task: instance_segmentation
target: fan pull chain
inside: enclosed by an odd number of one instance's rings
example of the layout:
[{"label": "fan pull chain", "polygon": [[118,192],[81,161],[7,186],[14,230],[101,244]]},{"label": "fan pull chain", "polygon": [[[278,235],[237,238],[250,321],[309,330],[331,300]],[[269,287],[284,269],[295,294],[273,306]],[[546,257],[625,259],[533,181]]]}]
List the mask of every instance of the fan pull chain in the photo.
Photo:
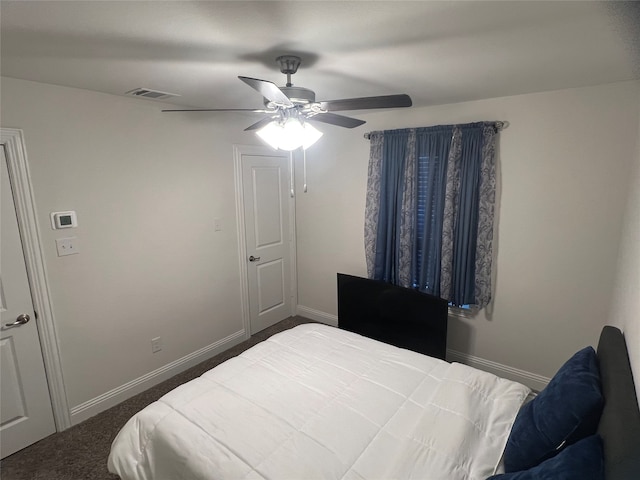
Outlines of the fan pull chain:
[{"label": "fan pull chain", "polygon": [[289,156],[290,164],[290,194],[291,198],[294,198],[295,194],[294,186],[295,186],[294,166],[294,162],[293,153],[292,151]]},{"label": "fan pull chain", "polygon": [[307,150],[303,149],[303,192],[307,194],[307,176],[306,151]]}]

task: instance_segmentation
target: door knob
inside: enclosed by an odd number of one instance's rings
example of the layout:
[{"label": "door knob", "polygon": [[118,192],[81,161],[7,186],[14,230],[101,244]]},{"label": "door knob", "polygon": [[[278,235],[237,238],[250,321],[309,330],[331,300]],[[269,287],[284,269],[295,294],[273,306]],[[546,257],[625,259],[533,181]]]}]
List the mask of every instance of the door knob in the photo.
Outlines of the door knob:
[{"label": "door knob", "polygon": [[251,262],[254,262],[259,261],[261,257],[254,257],[252,254],[249,258],[250,263]]},{"label": "door knob", "polygon": [[16,319],[14,322],[5,324],[5,327],[13,327],[25,324],[30,321],[30,316],[27,314],[20,314]]}]

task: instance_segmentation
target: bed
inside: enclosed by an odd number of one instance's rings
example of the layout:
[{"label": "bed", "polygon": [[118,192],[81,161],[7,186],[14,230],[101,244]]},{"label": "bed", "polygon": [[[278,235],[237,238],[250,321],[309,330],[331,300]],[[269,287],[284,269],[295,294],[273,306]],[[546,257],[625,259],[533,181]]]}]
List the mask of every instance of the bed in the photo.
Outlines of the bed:
[{"label": "bed", "polygon": [[[485,478],[496,469],[515,415],[529,393],[526,387],[459,364],[453,364],[322,324],[305,324],[276,335],[175,390],[134,417],[115,441],[109,468],[126,479],[175,478],[260,478],[283,479],[332,478],[358,479],[371,478]],[[461,463],[461,447],[467,452]]]},{"label": "bed", "polygon": [[[364,479],[368,478],[483,479],[498,472],[510,431],[529,392],[527,387],[463,365],[453,364],[322,324],[305,324],[276,335],[171,392],[130,419],[114,441],[108,463],[109,470],[124,479],[300,479],[321,478]],[[598,348],[603,392],[606,402],[598,427],[604,446],[604,465],[607,480],[640,479],[640,418],[623,335],[614,327],[605,327]]]}]

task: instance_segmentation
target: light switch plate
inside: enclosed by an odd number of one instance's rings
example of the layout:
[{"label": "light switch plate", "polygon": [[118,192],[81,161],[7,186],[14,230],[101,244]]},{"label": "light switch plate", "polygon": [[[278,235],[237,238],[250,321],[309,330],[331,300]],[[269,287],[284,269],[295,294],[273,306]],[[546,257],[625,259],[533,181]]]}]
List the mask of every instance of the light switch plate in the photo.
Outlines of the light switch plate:
[{"label": "light switch plate", "polygon": [[77,254],[79,253],[78,237],[66,237],[62,238],[56,239],[56,244],[57,252],[58,256],[63,256]]}]

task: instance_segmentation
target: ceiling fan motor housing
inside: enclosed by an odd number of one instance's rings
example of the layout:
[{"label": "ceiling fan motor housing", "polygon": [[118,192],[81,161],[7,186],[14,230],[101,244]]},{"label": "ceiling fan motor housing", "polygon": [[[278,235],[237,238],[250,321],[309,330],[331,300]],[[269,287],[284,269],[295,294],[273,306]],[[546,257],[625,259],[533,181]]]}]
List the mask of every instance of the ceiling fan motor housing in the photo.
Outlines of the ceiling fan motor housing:
[{"label": "ceiling fan motor housing", "polygon": [[[276,58],[276,60],[280,65],[280,70],[282,73],[287,75],[287,82],[286,86],[278,87],[296,106],[302,105],[303,106],[311,103],[315,103],[315,93],[311,90],[301,87],[295,87],[291,82],[291,75],[296,73],[301,61],[300,57],[292,55],[284,55]],[[267,108],[278,108],[277,104],[264,97],[264,103]]]},{"label": "ceiling fan motor housing", "polygon": [[[297,87],[293,86],[289,87],[285,86],[286,87],[278,87],[294,104],[299,105],[305,105],[315,102],[315,94],[312,90],[302,87]],[[265,98],[264,101],[265,106],[272,107],[272,102]]]}]

